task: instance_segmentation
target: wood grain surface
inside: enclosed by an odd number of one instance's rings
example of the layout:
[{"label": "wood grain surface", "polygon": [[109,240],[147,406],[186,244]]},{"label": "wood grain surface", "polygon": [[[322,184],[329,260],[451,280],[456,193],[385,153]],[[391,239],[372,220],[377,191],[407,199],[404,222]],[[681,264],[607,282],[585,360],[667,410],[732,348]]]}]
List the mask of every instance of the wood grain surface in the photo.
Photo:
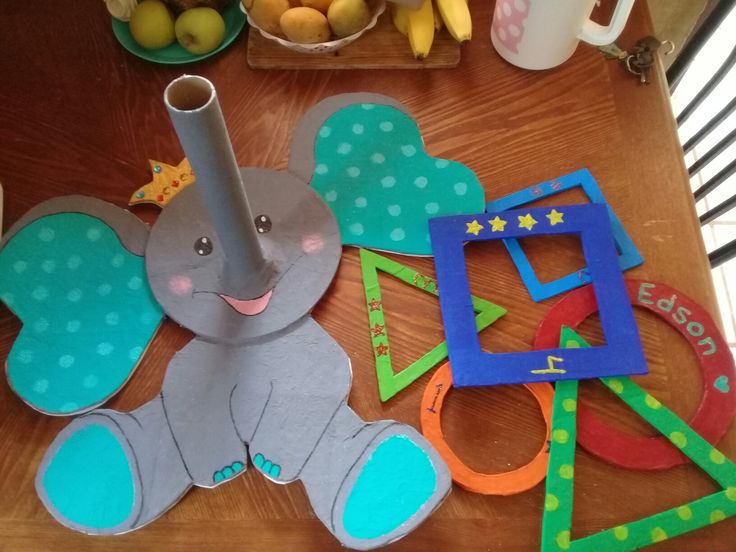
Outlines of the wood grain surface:
[{"label": "wood grain surface", "polygon": [[380,17],[375,27],[358,40],[336,52],[324,54],[305,55],[288,49],[271,40],[265,38],[257,31],[248,33],[247,58],[249,67],[256,69],[428,69],[457,67],[461,57],[461,45],[454,40],[446,29],[436,35],[429,57],[421,61],[415,59],[412,53],[408,38],[397,32],[392,23],[389,7]]},{"label": "wood grain surface", "polygon": [[[595,49],[582,44],[571,60],[555,70],[538,73],[520,70],[503,62],[492,49],[488,36],[492,3],[471,0],[475,31],[458,69],[415,71],[253,71],[248,68],[245,33],[221,55],[185,68],[157,66],[131,56],[115,42],[103,3],[7,0],[0,3],[0,177],[5,189],[5,229],[37,202],[59,195],[85,192],[124,207],[132,191],[149,180],[148,157],[175,164],[183,156],[161,99],[165,84],[183,72],[201,74],[215,83],[240,164],[285,170],[291,133],[304,111],[323,98],[341,92],[364,91],[391,94],[414,112],[430,154],[463,162],[477,173],[491,199],[582,167],[589,167],[646,260],[629,275],[665,282],[696,299],[717,317],[714,293],[661,69],[654,72],[652,85],[642,87],[615,62],[605,60]],[[312,513],[300,482],[279,487],[252,471],[215,490],[194,489],[165,516],[137,532],[113,538],[87,537],[59,526],[42,507],[33,490],[34,475],[45,448],[69,420],[39,415],[19,401],[2,377],[0,384],[0,551],[202,551],[341,550]],[[477,470],[500,472],[526,463],[539,449],[543,436],[542,419],[531,396],[519,386],[450,391],[443,414],[443,430],[460,457]],[[715,484],[691,464],[655,474],[616,469],[579,450],[577,457],[573,538],[665,510],[717,490]],[[538,550],[544,487],[542,483],[527,493],[509,497],[480,496],[455,487],[446,503],[421,527],[388,550]],[[356,249],[346,248],[336,280],[313,315],[350,355],[355,376],[349,404],[367,419],[393,418],[418,426],[419,402],[428,374],[386,404],[379,402]],[[528,350],[538,323],[555,300],[532,303],[501,243],[487,243],[467,248],[472,292],[507,307],[509,314],[482,334],[482,345],[496,351]],[[636,380],[681,416],[690,417],[701,398],[701,378],[692,353],[673,329],[648,314],[636,312],[651,374]],[[382,276],[382,284],[396,367],[416,357],[443,339],[438,304],[431,298]],[[167,320],[127,387],[108,406],[129,411],[153,397],[159,390],[168,361],[192,336]],[[580,267],[579,246],[573,238],[528,241],[529,257],[546,279]],[[734,519],[658,545],[652,550],[733,551]],[[597,382],[585,382],[581,392],[607,420],[628,432],[648,434],[652,432]],[[620,43],[625,48],[651,31],[645,3],[639,1]],[[20,325],[4,307],[0,312],[0,356],[7,356]],[[392,256],[397,260],[433,276],[432,260]],[[731,430],[719,448],[736,459],[736,431]],[[594,318],[584,326],[586,340],[599,341]],[[156,208],[134,209],[147,222],[155,220]],[[554,201],[576,203],[583,198],[572,191]]]}]

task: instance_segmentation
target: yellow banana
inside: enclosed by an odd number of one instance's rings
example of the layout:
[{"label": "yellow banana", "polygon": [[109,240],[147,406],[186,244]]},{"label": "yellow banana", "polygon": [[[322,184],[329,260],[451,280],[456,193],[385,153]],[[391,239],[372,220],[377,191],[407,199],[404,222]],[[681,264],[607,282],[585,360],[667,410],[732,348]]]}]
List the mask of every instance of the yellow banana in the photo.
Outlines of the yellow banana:
[{"label": "yellow banana", "polygon": [[466,0],[437,0],[437,5],[445,25],[452,36],[459,42],[470,41],[472,33],[472,22],[468,6]]},{"label": "yellow banana", "polygon": [[444,25],[444,23],[438,9],[436,2],[433,2],[433,11],[435,28],[436,32],[440,32]]},{"label": "yellow banana", "polygon": [[430,51],[434,38],[435,30],[434,17],[432,5],[432,0],[423,0],[422,6],[417,10],[407,10],[409,23],[408,28],[409,41],[413,52],[416,58],[420,60],[426,58]]},{"label": "yellow banana", "polygon": [[393,23],[395,27],[399,32],[405,36],[409,35],[408,34],[408,27],[409,23],[408,16],[408,11],[405,7],[394,4],[391,5]]}]

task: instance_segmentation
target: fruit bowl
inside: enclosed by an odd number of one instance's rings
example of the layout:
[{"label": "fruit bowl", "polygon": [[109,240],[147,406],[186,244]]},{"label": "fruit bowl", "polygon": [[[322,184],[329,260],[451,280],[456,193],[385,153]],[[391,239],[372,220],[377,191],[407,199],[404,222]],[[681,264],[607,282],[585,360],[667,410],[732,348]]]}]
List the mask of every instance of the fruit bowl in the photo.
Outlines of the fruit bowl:
[{"label": "fruit bowl", "polygon": [[192,54],[175,42],[167,47],[154,50],[145,49],[136,43],[130,32],[128,23],[112,18],[112,28],[114,36],[123,47],[134,55],[145,60],[161,64],[181,64],[190,63],[205,59],[218,53],[232,43],[241,31],[245,23],[245,18],[237,6],[242,6],[239,0],[233,0],[221,13],[226,25],[226,32],[222,43],[214,50],[205,54]]},{"label": "fruit bowl", "polygon": [[310,44],[292,42],[284,38],[269,33],[258,26],[253,20],[241,3],[241,10],[245,12],[249,24],[252,29],[257,29],[262,36],[281,45],[293,51],[309,54],[320,54],[334,52],[355,41],[367,31],[373,28],[376,24],[379,17],[385,10],[385,0],[366,0],[371,12],[371,18],[366,27],[360,31],[349,36],[326,42]]}]

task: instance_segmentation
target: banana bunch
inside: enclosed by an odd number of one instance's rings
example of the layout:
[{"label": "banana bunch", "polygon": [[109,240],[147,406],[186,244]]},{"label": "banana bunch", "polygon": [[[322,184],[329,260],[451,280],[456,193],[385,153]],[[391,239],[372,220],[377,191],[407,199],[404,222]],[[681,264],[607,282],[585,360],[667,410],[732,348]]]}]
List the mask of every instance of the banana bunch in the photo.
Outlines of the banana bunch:
[{"label": "banana bunch", "polygon": [[472,32],[472,23],[467,0],[427,0],[423,0],[421,7],[415,11],[403,6],[392,4],[392,13],[394,26],[403,34],[409,38],[410,45],[415,57],[420,60],[426,58],[430,51],[434,38],[435,32],[440,32],[444,25],[456,41],[462,43],[470,40]]}]

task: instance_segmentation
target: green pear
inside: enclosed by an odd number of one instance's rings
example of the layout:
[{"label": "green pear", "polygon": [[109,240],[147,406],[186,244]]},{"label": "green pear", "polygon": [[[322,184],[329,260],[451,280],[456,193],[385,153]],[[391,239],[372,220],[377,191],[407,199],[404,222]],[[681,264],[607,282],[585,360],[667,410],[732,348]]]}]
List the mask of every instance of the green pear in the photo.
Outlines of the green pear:
[{"label": "green pear", "polygon": [[165,47],[175,42],[174,21],[173,16],[165,4],[158,0],[145,0],[137,5],[130,17],[129,26],[130,33],[137,44],[147,49],[157,49]]},{"label": "green pear", "polygon": [[180,45],[193,54],[199,55],[208,53],[216,49],[223,41],[225,34],[225,24],[221,15],[215,9],[204,7],[196,7],[183,12],[177,19],[175,25],[176,38]]}]

